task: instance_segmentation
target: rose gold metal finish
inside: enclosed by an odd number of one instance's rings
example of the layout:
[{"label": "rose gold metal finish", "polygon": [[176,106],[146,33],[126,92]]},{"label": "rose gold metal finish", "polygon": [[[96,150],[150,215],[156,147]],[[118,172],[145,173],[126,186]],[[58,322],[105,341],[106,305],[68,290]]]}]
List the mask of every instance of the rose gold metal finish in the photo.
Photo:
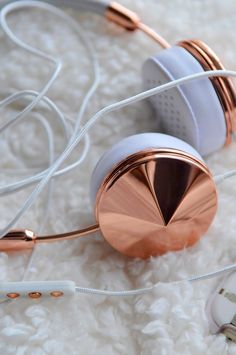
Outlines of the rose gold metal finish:
[{"label": "rose gold metal finish", "polygon": [[125,7],[115,2],[111,2],[107,9],[106,13],[105,14],[106,18],[127,30],[133,31],[138,29],[145,33],[148,36],[160,44],[163,48],[167,48],[171,46],[168,42],[152,29],[146,25],[142,23],[141,22],[137,14],[131,11]]},{"label": "rose gold metal finish", "polygon": [[53,242],[57,241],[66,240],[72,239],[85,236],[92,233],[99,231],[99,229],[100,229],[98,224],[96,224],[83,229],[74,231],[61,234],[48,235],[44,236],[37,236],[36,240],[34,241],[37,243]]},{"label": "rose gold metal finish", "polygon": [[217,204],[216,188],[212,176],[204,163],[187,154],[177,150],[169,149],[151,149],[132,155],[119,164],[106,178],[100,188],[97,196],[95,214],[104,238],[116,249],[127,256],[145,258],[162,254],[169,251],[178,250],[193,245],[208,229],[216,212]]},{"label": "rose gold metal finish", "polygon": [[[210,79],[218,96],[222,106],[224,112],[226,124],[227,131],[225,144],[228,145],[231,141],[232,131],[235,131],[236,127],[236,115],[236,91],[234,86],[230,78],[224,77],[212,77]],[[178,43],[178,45],[184,48],[192,54],[200,63],[204,70],[223,70],[224,67],[217,56],[215,54],[206,44],[199,40],[186,40]]]},{"label": "rose gold metal finish", "polygon": [[168,48],[172,47],[171,46],[166,40],[155,31],[148,26],[142,23],[139,23],[138,28],[140,30],[143,32],[152,39],[158,43],[159,43],[159,45],[165,49]]},{"label": "rose gold metal finish", "polygon": [[124,28],[132,31],[137,29],[140,22],[138,15],[120,4],[115,2],[111,2],[108,7],[105,14],[106,18],[113,22],[114,22]]},{"label": "rose gold metal finish", "polygon": [[26,230],[22,230],[18,229],[20,230],[14,230],[10,231],[7,235],[0,239],[0,251],[8,252],[11,251],[16,251],[28,249],[32,249],[34,245],[36,237],[32,231],[25,229]]},{"label": "rose gold metal finish", "polygon": [[56,298],[60,297],[64,295],[64,293],[60,291],[54,291],[50,293],[51,296]]},{"label": "rose gold metal finish", "polygon": [[74,239],[75,238],[82,237],[95,232],[99,230],[99,226],[96,224],[83,229],[70,232],[61,234],[48,235],[44,236],[36,236],[32,231],[28,230],[15,230],[11,231],[5,236],[0,240],[0,251],[3,252],[18,251],[28,249],[32,249],[35,243],[47,243],[62,240]]},{"label": "rose gold metal finish", "polygon": [[15,299],[19,297],[21,295],[18,293],[9,293],[8,292],[7,297],[11,299]]},{"label": "rose gold metal finish", "polygon": [[41,297],[43,295],[39,292],[30,292],[28,295],[30,298],[37,299]]}]

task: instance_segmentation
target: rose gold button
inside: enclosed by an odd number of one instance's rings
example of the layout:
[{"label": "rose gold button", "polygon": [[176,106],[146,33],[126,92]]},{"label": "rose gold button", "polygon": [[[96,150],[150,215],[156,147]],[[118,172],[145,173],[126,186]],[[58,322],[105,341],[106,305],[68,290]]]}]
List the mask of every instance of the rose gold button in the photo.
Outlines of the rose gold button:
[{"label": "rose gold button", "polygon": [[59,297],[63,296],[63,292],[59,291],[54,291],[50,293],[50,295],[57,298],[58,297]]},{"label": "rose gold button", "polygon": [[19,297],[21,295],[18,293],[8,293],[7,296],[9,298],[14,299]]},{"label": "rose gold button", "polygon": [[32,292],[28,294],[29,297],[35,299],[37,299],[41,297],[43,295],[39,292]]}]

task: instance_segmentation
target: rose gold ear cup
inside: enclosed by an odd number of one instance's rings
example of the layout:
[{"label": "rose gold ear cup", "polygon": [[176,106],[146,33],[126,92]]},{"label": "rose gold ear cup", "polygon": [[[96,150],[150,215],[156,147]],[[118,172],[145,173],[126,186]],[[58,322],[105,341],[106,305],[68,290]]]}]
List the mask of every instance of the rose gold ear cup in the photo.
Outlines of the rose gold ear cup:
[{"label": "rose gold ear cup", "polygon": [[182,151],[170,149],[153,149],[137,153],[129,157],[119,164],[106,178],[101,186],[97,196],[95,213],[103,236],[116,250],[130,257],[146,258],[181,249],[193,245],[208,229],[215,215],[217,206],[217,198],[215,185],[211,175],[206,166],[200,161]]},{"label": "rose gold ear cup", "polygon": [[[227,131],[226,140],[225,145],[229,144],[231,141],[231,135],[233,130],[235,130],[235,125],[236,93],[235,88],[232,82],[229,78],[225,77],[214,77],[210,78],[221,103],[224,112]],[[206,44],[199,40],[186,40],[178,43],[178,45],[184,48],[196,58],[199,62],[205,71],[210,70],[223,70],[224,67],[217,56],[215,54]]]}]

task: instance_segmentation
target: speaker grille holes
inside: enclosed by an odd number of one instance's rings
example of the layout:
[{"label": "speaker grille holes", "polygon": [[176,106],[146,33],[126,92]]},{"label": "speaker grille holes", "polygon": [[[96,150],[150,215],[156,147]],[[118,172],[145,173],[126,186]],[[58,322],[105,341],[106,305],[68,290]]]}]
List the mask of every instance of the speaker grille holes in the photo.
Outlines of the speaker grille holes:
[{"label": "speaker grille holes", "polygon": [[[189,138],[192,134],[192,119],[189,120],[189,111],[187,111],[187,116],[185,113],[187,106],[183,98],[180,94],[178,89],[174,88],[170,90],[154,96],[149,99],[152,103],[156,111],[157,117],[161,125],[161,131],[187,141],[191,143]],[[167,82],[164,80],[157,79],[155,80],[152,78],[146,78],[144,85],[145,89],[150,89],[154,87],[159,86]],[[180,114],[181,111],[184,114]]]},{"label": "speaker grille holes", "polygon": [[[155,114],[155,118],[158,122],[158,131],[177,137],[186,141],[194,147],[199,149],[199,141],[197,123],[192,109],[183,89],[184,86],[180,86],[164,91],[159,94],[153,96],[148,99],[151,103],[154,109]],[[157,56],[149,59],[144,63],[143,70],[143,88],[146,90],[165,84],[173,80],[173,78],[169,71],[167,62],[163,65],[157,54]]]}]

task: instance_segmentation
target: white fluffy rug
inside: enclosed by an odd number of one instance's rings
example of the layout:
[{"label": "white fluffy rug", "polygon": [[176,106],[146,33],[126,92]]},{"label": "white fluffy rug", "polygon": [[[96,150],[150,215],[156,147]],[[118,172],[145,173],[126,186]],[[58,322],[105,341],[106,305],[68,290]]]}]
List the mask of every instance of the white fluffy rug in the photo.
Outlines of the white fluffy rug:
[{"label": "white fluffy rug", "polygon": [[[167,283],[195,274],[207,272],[236,261],[235,235],[236,225],[235,210],[236,188],[235,180],[231,180],[219,188],[219,211],[207,235],[193,248],[177,253],[172,253],[147,261],[131,260],[120,255],[107,245],[99,234],[83,239],[38,247],[29,279],[45,280],[62,279],[74,280],[78,285],[117,290],[148,286],[157,282],[161,282],[154,292],[144,296],[125,298],[112,298],[97,296],[77,295],[72,299],[49,300],[44,298],[39,302],[23,300],[2,304],[0,308],[0,354],[32,354],[36,355],[49,354],[86,354],[93,355],[128,354],[157,355],[174,354],[236,354],[236,344],[226,342],[224,336],[210,335],[205,310],[206,301],[218,280],[214,280],[176,286]],[[105,117],[91,132],[92,145],[86,162],[81,167],[56,182],[54,186],[53,202],[45,232],[61,232],[88,225],[93,219],[92,210],[89,204],[89,178],[98,159],[105,150],[123,137],[139,132],[153,131],[155,124],[149,104],[142,102]],[[170,1],[160,0],[123,0],[122,3],[141,14],[144,21],[159,31],[173,44],[180,39],[193,37],[204,39],[219,54],[227,68],[236,69],[236,48],[235,25],[236,2],[232,0],[174,0]],[[161,49],[141,33],[127,33],[101,18],[91,15],[72,12],[91,36],[101,67],[101,84],[89,107],[87,118],[100,108],[115,101],[139,92],[141,88],[141,65],[146,58]],[[29,12],[11,15],[11,23],[16,32],[29,43],[61,57],[64,65],[60,78],[48,94],[68,116],[74,117],[80,104],[82,95],[89,82],[89,62],[74,33],[66,24],[43,12]],[[46,147],[43,134],[37,125],[28,119],[24,124],[13,129],[10,135],[1,138],[1,183],[14,180],[14,169],[39,168],[46,165]],[[45,68],[44,62],[23,52],[6,40],[5,36],[1,33],[0,41],[1,59],[0,79],[2,92],[8,89],[39,89],[47,79],[52,68]],[[0,258],[0,281],[21,280],[30,254],[9,255],[1,253]],[[208,158],[207,162],[215,174],[236,167],[236,143]],[[1,227],[6,224],[17,210],[32,188],[0,199]],[[45,192],[18,224],[19,227],[27,227],[37,231],[45,208]],[[58,127],[57,146],[62,149],[64,142]],[[9,116],[9,110],[1,114],[1,121]],[[22,170],[21,178],[26,176]]]}]

